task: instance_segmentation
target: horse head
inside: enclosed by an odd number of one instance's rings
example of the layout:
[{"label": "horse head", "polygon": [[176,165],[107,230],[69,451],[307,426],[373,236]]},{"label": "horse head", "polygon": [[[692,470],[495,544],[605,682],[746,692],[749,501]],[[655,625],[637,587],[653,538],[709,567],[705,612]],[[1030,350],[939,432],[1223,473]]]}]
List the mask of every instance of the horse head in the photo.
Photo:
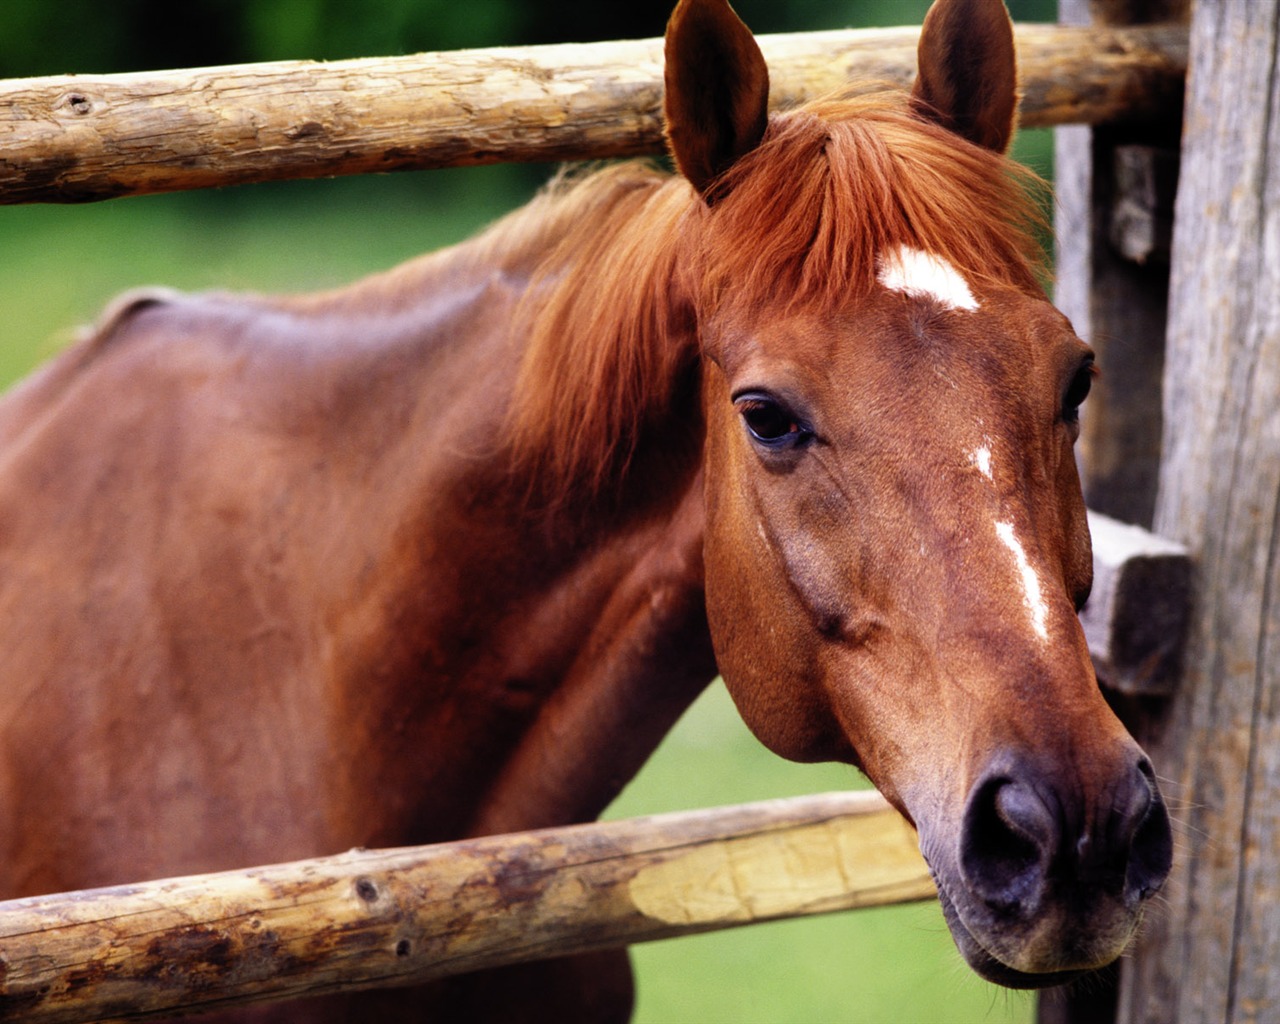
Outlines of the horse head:
[{"label": "horse head", "polygon": [[915,89],[908,98],[828,101],[788,114],[767,117],[768,72],[751,34],[723,0],[681,0],[668,29],[666,114],[675,163],[700,197],[688,221],[684,281],[696,313],[704,373],[707,607],[718,666],[747,724],[775,752],[795,760],[839,759],[857,764],[917,829],[957,946],[980,975],[1015,988],[1057,984],[1120,956],[1171,865],[1171,831],[1150,763],[1101,696],[1076,614],[1092,584],[1090,539],[1073,450],[1080,408],[1094,373],[1092,354],[1043,295],[1030,251],[1026,189],[1004,156],[1013,131],[1016,81],[1012,27],[1002,6],[986,0],[938,0],[924,24]]}]

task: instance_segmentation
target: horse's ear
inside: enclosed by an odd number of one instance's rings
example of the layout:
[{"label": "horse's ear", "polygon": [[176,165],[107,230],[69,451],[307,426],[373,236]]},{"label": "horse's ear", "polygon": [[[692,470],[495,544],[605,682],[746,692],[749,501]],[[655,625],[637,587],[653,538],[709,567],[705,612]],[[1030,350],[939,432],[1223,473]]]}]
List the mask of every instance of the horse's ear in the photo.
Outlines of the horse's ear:
[{"label": "horse's ear", "polygon": [[759,143],[767,125],[768,75],[766,63],[752,35],[725,0],[680,0],[669,22],[665,42],[665,119],[669,144],[679,170],[709,202],[712,198],[708,191],[714,180]]},{"label": "horse's ear", "polygon": [[1017,73],[1012,24],[1002,0],[935,0],[925,19],[918,49],[918,75],[912,94],[913,105],[920,117],[933,121],[986,148],[1004,153],[1012,140],[1017,99]]}]

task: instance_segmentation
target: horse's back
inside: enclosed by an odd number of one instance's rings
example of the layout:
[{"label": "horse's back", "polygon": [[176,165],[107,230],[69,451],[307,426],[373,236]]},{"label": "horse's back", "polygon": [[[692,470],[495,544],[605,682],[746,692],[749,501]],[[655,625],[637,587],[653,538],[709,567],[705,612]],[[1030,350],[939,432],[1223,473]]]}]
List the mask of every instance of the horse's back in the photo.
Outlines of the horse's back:
[{"label": "horse's back", "polygon": [[[244,512],[216,477],[254,471],[234,454],[236,433],[218,419],[229,414],[234,358],[219,331],[196,330],[182,300],[167,304],[136,303],[19,387],[0,409],[4,430],[0,469],[0,616],[6,624],[0,716],[4,737],[4,888],[8,894],[129,881],[130,875],[209,868],[221,849],[253,846],[254,831],[297,829],[277,815],[262,820],[253,787],[208,815],[203,794],[229,792],[227,777],[248,774],[240,765],[253,760],[261,773],[310,731],[245,713],[248,688],[277,686],[306,668],[300,621],[288,615],[289,589],[266,572],[246,578],[259,553],[232,549],[244,534],[226,526]],[[219,411],[200,410],[202,388],[217,380],[223,393]],[[257,678],[250,666],[270,661],[278,679]],[[243,640],[249,618],[258,620],[252,641]],[[253,649],[217,650],[224,643]],[[197,470],[190,459],[204,448]]]},{"label": "horse's back", "polygon": [[136,295],[112,308],[95,331],[0,401],[0,618],[7,632],[0,650],[0,845],[0,893],[18,895],[316,855],[360,841],[330,808],[343,746],[334,690],[334,621],[338,596],[358,606],[361,581],[388,542],[377,508],[388,487],[372,467],[396,461],[396,429],[414,404],[422,364],[467,362],[433,356],[452,345],[451,318],[358,316],[251,298]]}]

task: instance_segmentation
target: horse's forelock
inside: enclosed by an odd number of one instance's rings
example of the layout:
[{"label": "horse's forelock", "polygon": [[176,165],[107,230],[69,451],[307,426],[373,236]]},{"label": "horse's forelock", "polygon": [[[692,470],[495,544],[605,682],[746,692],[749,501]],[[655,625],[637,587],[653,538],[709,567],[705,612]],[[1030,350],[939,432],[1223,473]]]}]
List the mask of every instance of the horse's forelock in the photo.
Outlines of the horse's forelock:
[{"label": "horse's forelock", "polygon": [[1033,288],[1043,259],[1036,232],[1046,223],[1038,200],[1042,182],[1025,168],[913,116],[899,97],[877,95],[819,102],[773,118],[762,144],[731,168],[717,187],[724,197],[708,210],[685,182],[642,164],[621,165],[553,186],[530,206],[501,225],[491,241],[493,259],[523,262],[537,249],[532,285],[513,330],[527,338],[507,424],[513,469],[540,503],[561,504],[583,494],[597,495],[621,478],[645,424],[664,413],[697,360],[694,309],[728,301],[759,308],[830,310],[875,288],[879,254],[909,246],[945,260],[971,279]]},{"label": "horse's forelock", "polygon": [[700,249],[704,294],[723,300],[828,309],[868,293],[875,286],[878,255],[908,246],[945,259],[972,280],[1032,287],[1044,258],[1038,239],[1047,226],[1042,207],[1043,184],[1031,171],[916,117],[891,93],[847,99],[822,101],[774,118],[761,145],[727,172],[721,187],[726,196],[706,219],[706,230]]}]

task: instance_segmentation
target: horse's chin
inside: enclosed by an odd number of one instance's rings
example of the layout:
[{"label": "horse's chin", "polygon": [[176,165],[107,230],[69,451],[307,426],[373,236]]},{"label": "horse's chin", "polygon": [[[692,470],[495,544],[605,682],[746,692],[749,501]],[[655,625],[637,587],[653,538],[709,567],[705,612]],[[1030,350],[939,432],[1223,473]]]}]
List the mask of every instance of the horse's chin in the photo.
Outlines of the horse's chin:
[{"label": "horse's chin", "polygon": [[1092,973],[1092,969],[1077,969],[1031,973],[1008,966],[986,949],[964,924],[945,887],[935,876],[940,903],[947,924],[957,948],[971,969],[985,980],[1011,989],[1032,990],[1069,984],[1086,975]]}]

